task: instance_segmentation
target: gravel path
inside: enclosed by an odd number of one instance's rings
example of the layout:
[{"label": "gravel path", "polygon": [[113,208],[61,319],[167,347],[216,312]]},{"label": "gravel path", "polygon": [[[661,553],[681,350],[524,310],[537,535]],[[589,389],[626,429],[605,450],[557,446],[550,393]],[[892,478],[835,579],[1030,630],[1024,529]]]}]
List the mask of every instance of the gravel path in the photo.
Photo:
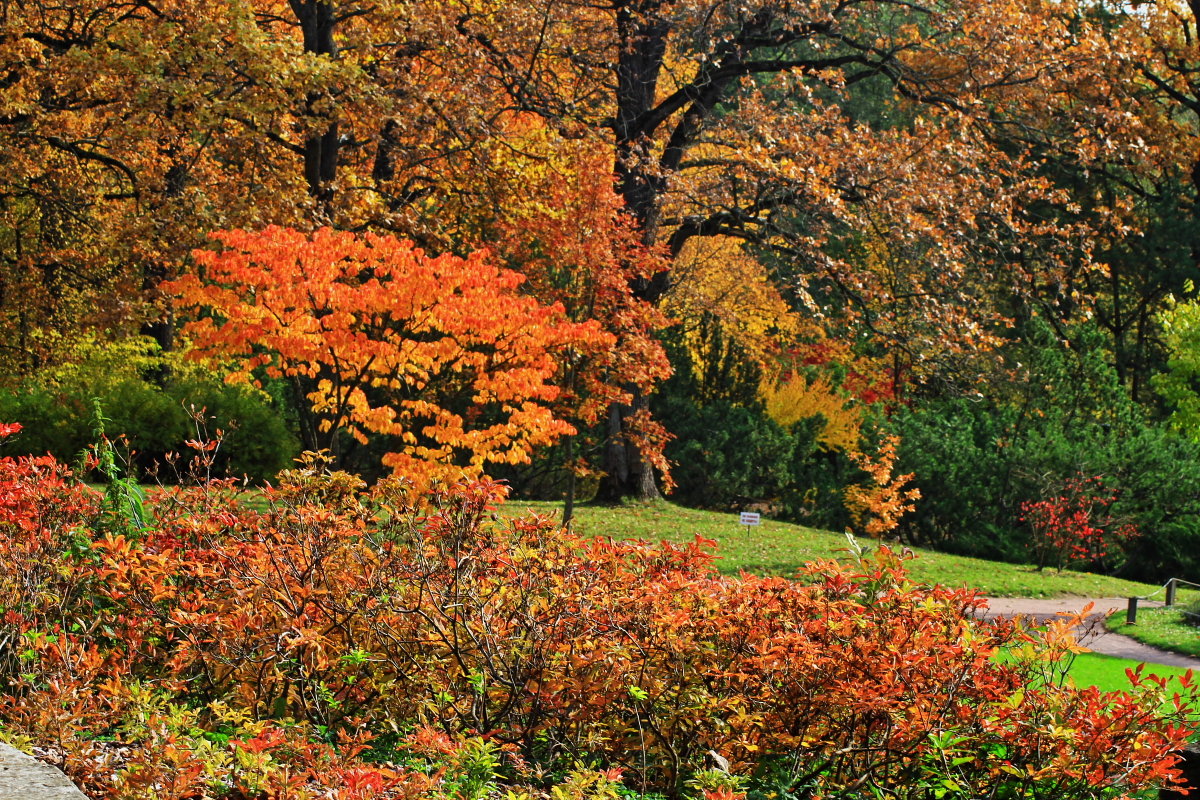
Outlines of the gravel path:
[{"label": "gravel path", "polygon": [[[1121,657],[1145,663],[1191,668],[1200,672],[1200,660],[1151,647],[1126,636],[1110,632],[1104,626],[1103,619],[1109,611],[1116,610],[1123,614],[1127,606],[1127,598],[1109,597],[1095,599],[1073,598],[1034,599],[1030,598],[988,598],[989,607],[985,617],[1010,616],[1024,616],[1042,620],[1053,619],[1061,612],[1073,613],[1081,610],[1089,601],[1094,604],[1093,612],[1078,633],[1081,643],[1098,653]],[[1141,601],[1140,608],[1162,606],[1161,602]]]}]

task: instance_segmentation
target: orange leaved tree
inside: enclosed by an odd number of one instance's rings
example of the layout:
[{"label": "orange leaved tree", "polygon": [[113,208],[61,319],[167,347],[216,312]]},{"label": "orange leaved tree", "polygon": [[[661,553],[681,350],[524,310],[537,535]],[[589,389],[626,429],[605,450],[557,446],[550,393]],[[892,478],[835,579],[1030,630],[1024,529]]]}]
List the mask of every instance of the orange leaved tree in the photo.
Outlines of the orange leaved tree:
[{"label": "orange leaved tree", "polygon": [[225,231],[212,235],[224,248],[194,252],[199,271],[164,286],[177,297],[177,306],[196,318],[185,327],[196,357],[232,360],[235,380],[286,378],[297,396],[304,444],[311,450],[327,449],[337,458],[345,434],[364,444],[369,434],[384,436],[388,446],[382,463],[419,481],[463,471],[479,475],[487,464],[527,462],[532,450],[574,430],[549,408],[560,392],[554,382],[560,355],[586,353],[611,346],[613,339],[598,323],[569,321],[560,305],[544,305],[518,291],[524,276],[491,264],[481,251],[464,259],[448,255],[430,257],[411,243],[391,237],[320,229],[311,234],[271,226],[261,232]]}]

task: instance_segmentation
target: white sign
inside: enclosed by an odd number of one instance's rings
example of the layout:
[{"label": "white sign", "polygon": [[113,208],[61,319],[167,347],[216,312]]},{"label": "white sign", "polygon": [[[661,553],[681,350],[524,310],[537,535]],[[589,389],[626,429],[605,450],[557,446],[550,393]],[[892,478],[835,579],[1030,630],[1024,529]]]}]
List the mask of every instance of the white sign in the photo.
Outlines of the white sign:
[{"label": "white sign", "polygon": [[761,518],[760,513],[754,512],[740,512],[740,524],[747,526],[758,526],[761,522]]}]

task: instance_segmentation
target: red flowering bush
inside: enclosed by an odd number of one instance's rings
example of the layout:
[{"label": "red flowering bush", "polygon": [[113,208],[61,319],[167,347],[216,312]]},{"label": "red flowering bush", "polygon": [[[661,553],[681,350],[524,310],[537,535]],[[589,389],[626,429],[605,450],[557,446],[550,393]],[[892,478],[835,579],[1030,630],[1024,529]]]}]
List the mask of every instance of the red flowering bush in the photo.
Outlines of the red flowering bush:
[{"label": "red flowering bush", "polygon": [[1102,477],[1077,475],[1067,481],[1061,491],[1043,500],[1021,503],[1022,518],[1032,529],[1031,551],[1040,570],[1051,565],[1060,571],[1070,562],[1081,562],[1093,565],[1101,565],[1114,546],[1137,537],[1140,533],[1135,525],[1120,520],[1111,510],[1118,494],[1105,488]]},{"label": "red flowering bush", "polygon": [[145,500],[146,524],[135,530],[107,524],[103,499],[74,484],[61,466],[36,460],[0,459],[4,619],[11,644],[0,716],[6,738],[55,758],[95,798],[485,798],[504,787],[525,798],[552,788],[556,800],[616,800],[618,789],[721,800],[773,793],[799,797],[1113,797],[1170,781],[1192,698],[1168,699],[1165,685],[1141,677],[1126,694],[1063,686],[1063,665],[1077,649],[1064,621],[1043,632],[977,620],[981,599],[971,592],[912,584],[899,558],[886,551],[856,564],[811,564],[799,579],[720,576],[712,566],[712,542],[675,546],[581,538],[540,517],[505,520],[494,514],[504,487],[481,480],[414,498],[401,480],[371,488],[313,462],[284,476],[261,511],[243,507],[221,483],[161,493]]}]

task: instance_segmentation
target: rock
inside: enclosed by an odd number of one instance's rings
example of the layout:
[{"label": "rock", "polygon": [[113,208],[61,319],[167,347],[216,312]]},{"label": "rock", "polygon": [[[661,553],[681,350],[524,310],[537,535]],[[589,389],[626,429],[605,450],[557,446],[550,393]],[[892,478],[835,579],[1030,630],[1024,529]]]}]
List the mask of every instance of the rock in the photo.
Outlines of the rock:
[{"label": "rock", "polygon": [[0,800],[87,800],[86,796],[57,769],[39,761],[6,744],[0,743]]},{"label": "rock", "polygon": [[1180,789],[1189,789],[1188,793],[1175,789],[1166,789],[1160,790],[1159,795],[1160,800],[1183,800],[1183,798],[1196,798],[1196,789],[1200,788],[1200,744],[1189,744],[1176,753],[1182,758],[1177,767],[1181,772],[1185,785]]}]

